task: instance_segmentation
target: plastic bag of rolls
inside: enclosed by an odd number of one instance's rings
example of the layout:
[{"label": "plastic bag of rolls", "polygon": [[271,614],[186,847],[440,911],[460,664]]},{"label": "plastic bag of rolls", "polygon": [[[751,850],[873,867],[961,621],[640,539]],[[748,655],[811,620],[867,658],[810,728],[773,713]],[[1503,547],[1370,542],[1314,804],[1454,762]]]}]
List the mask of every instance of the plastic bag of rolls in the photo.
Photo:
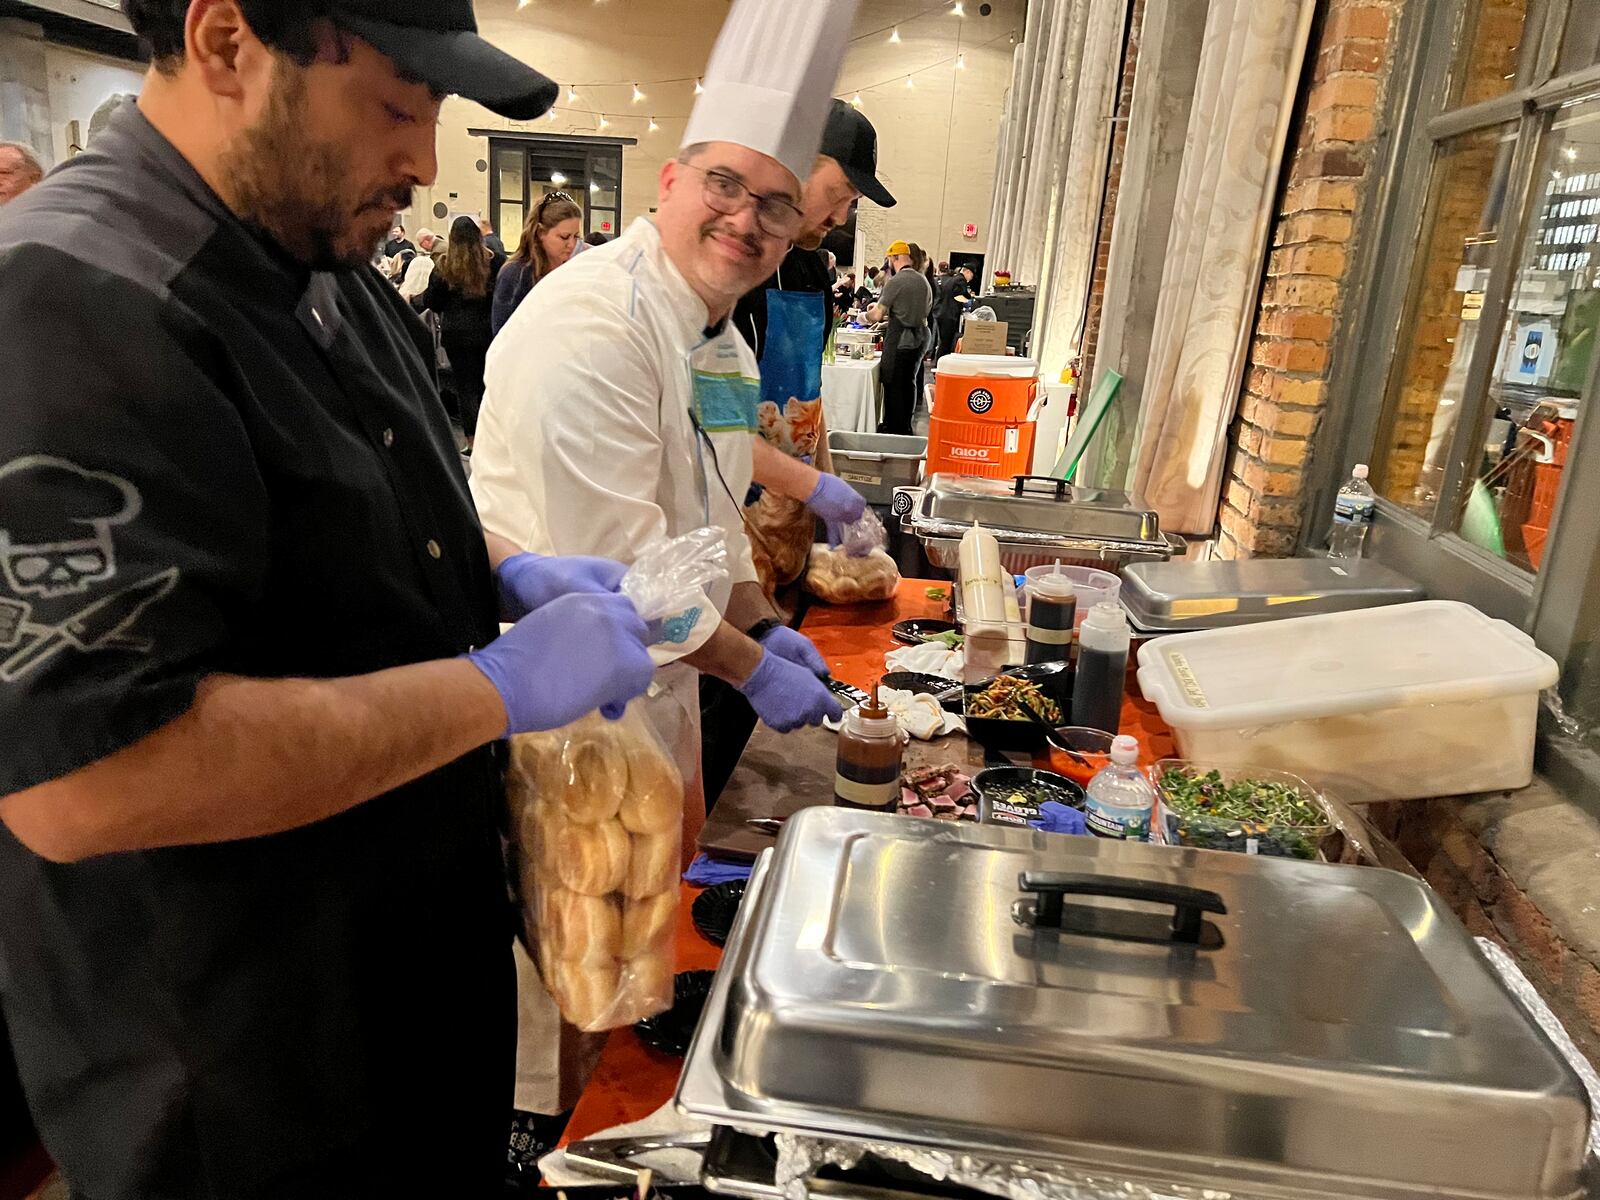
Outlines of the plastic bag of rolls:
[{"label": "plastic bag of rolls", "polygon": [[514,737],[508,791],[527,942],[544,983],[566,1021],[589,1033],[624,1026],[669,1009],[674,999],[673,937],[677,904],[683,816],[683,780],[636,703],[615,723],[594,714],[555,732]]},{"label": "plastic bag of rolls", "polygon": [[884,550],[876,549],[862,556],[851,555],[843,549],[831,550],[825,545],[817,544],[813,549],[805,580],[805,589],[826,603],[840,605],[889,600],[894,595],[902,577],[894,562]]}]

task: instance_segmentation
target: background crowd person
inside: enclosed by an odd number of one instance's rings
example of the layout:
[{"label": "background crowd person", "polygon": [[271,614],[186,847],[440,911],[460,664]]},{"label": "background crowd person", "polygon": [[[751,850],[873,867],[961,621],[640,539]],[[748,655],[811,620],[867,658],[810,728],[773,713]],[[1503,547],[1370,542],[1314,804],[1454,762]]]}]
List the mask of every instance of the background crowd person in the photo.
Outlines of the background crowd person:
[{"label": "background crowd person", "polygon": [[30,188],[41,181],[44,175],[43,165],[31,147],[19,142],[0,142],[0,206],[19,197]]},{"label": "background crowd person", "polygon": [[937,357],[953,353],[959,331],[961,317],[975,297],[971,287],[975,274],[972,266],[964,266],[939,281],[933,313],[938,335]]},{"label": "background crowd person", "polygon": [[436,265],[427,287],[415,306],[439,315],[441,336],[458,399],[463,433],[470,451],[476,433],[477,417],[483,400],[485,360],[493,334],[491,326],[493,299],[500,263],[485,244],[478,221],[469,216],[460,216],[452,223],[447,249]]},{"label": "background crowd person", "polygon": [[[914,389],[915,403],[923,399],[927,359],[935,353],[937,345],[937,331],[933,316],[933,306],[931,302],[924,326],[924,343],[922,356],[917,360]],[[930,298],[936,294],[936,279],[931,258],[919,244],[912,242],[910,246],[913,268],[921,274],[928,284]]]},{"label": "background crowd person", "polygon": [[478,225],[485,245],[495,257],[503,263],[508,257],[503,241],[494,231],[492,223],[486,218],[480,218]]},{"label": "background crowd person", "polygon": [[897,240],[889,246],[889,261],[894,274],[867,315],[872,323],[887,321],[882,362],[884,393],[884,417],[878,432],[909,435],[916,404],[918,370],[926,345],[926,327],[932,304],[932,294],[926,278],[914,268],[910,244]]},{"label": "background crowd person", "polygon": [[491,333],[496,336],[529,291],[551,271],[567,262],[571,258],[580,239],[582,211],[568,194],[553,190],[545,195],[530,214],[516,253],[500,272],[494,290],[491,318]]},{"label": "background crowd person", "polygon": [[426,290],[436,264],[437,253],[442,247],[440,239],[433,231],[424,227],[419,229],[416,240],[417,252],[407,265],[399,285],[399,290],[402,297],[409,301],[418,300]]},{"label": "background crowd person", "polygon": [[606,245],[611,239],[604,233],[599,231],[595,231],[590,233],[583,238],[584,243],[591,247],[597,247]]}]

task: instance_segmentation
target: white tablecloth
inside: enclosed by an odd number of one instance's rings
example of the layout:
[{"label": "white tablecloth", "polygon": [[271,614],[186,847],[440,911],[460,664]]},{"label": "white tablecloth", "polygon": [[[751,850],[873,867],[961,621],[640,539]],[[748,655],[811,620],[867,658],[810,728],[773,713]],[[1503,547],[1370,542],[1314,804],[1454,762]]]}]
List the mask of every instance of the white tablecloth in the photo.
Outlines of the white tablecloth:
[{"label": "white tablecloth", "polygon": [[839,359],[831,364],[823,363],[821,370],[822,401],[828,429],[852,432],[876,432],[879,420],[879,362]]}]

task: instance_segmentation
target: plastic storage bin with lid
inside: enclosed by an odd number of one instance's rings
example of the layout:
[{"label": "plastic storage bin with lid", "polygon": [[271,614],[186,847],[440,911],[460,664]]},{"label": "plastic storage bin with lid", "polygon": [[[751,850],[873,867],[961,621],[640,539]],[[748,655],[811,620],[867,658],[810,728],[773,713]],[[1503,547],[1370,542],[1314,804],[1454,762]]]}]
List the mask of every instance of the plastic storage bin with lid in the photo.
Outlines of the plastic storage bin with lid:
[{"label": "plastic storage bin with lid", "polygon": [[1031,473],[1038,413],[1043,401],[1035,360],[1001,356],[951,354],[937,361],[933,405],[930,418],[927,474],[941,472],[991,478],[1007,478]]},{"label": "plastic storage bin with lid", "polygon": [[1353,802],[1411,799],[1520,788],[1531,782],[1539,692],[1557,682],[1558,667],[1527,635],[1460,602],[1426,601],[1158,638],[1138,650],[1140,688],[1173,731],[1181,754],[1189,759],[1253,764],[1292,772]]}]

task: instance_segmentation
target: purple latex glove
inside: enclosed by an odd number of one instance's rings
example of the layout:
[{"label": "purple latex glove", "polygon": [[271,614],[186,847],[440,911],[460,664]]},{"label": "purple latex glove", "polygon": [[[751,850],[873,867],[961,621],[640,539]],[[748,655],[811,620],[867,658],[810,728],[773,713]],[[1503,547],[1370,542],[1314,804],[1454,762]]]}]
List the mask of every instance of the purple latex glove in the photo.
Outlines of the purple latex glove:
[{"label": "purple latex glove", "polygon": [[835,475],[823,473],[807,503],[808,507],[827,524],[829,547],[838,547],[843,541],[843,528],[861,519],[866,510],[866,501],[856,490]]},{"label": "purple latex glove", "polygon": [[1046,832],[1071,835],[1087,835],[1088,831],[1084,815],[1081,811],[1055,801],[1044,801],[1040,807],[1041,815],[1039,819],[1030,823],[1033,828]]},{"label": "purple latex glove", "polygon": [[514,622],[563,595],[616,593],[628,568],[608,559],[593,557],[555,557],[523,552],[506,559],[496,572],[502,620]]},{"label": "purple latex glove", "polygon": [[818,676],[828,675],[827,665],[809,638],[787,626],[777,626],[769,631],[760,639],[760,643],[773,654],[807,670]]},{"label": "purple latex glove", "polygon": [[780,734],[805,726],[819,725],[826,719],[838,720],[843,714],[838,701],[815,673],[778,655],[771,650],[766,650],[759,665],[746,683],[739,688],[765,723]]},{"label": "purple latex glove", "polygon": [[524,618],[494,642],[465,656],[494,684],[508,712],[507,734],[555,730],[598,708],[609,719],[619,719],[629,701],[648,690],[655,668],[648,650],[649,632],[630,600],[620,595],[577,594],[555,598]]}]

